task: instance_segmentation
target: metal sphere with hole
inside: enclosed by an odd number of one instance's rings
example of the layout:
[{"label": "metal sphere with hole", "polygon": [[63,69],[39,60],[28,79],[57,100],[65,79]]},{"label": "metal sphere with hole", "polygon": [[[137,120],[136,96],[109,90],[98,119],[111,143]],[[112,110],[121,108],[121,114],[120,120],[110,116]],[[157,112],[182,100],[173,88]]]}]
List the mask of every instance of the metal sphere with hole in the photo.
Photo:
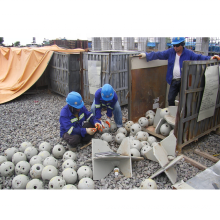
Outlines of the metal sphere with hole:
[{"label": "metal sphere with hole", "polygon": [[165,115],[170,115],[169,109],[168,108],[165,108],[161,109],[160,113],[160,117],[163,118],[164,118]]},{"label": "metal sphere with hole", "polygon": [[37,154],[42,157],[43,160],[51,155],[48,151],[41,151]]},{"label": "metal sphere with hole", "polygon": [[43,164],[43,159],[40,155],[36,155],[32,157],[29,162],[32,167],[34,164]]},{"label": "metal sphere with hole", "polygon": [[26,175],[22,174],[18,174],[20,175],[15,176],[12,181],[12,188],[15,189],[26,189],[26,186],[29,181],[29,179]]},{"label": "metal sphere with hole", "polygon": [[62,170],[65,170],[67,168],[71,168],[75,170],[76,172],[77,170],[77,166],[76,162],[71,159],[68,159],[64,161],[62,165]]},{"label": "metal sphere with hole", "polygon": [[0,166],[0,176],[5,176],[3,177],[12,176],[14,173],[15,167],[13,163],[10,161],[5,161],[7,162],[3,162]]},{"label": "metal sphere with hole", "polygon": [[152,110],[148,110],[145,114],[146,118],[148,116],[146,115],[153,114],[155,117],[155,112]]},{"label": "metal sphere with hole", "polygon": [[117,130],[117,124],[115,122],[111,121],[110,124],[110,129],[109,129],[111,133],[115,133]]},{"label": "metal sphere with hole", "polygon": [[145,179],[145,180],[141,182],[140,189],[157,189],[157,186],[155,181],[151,179]]},{"label": "metal sphere with hole", "polygon": [[142,147],[142,145],[140,141],[138,140],[134,140],[130,141],[130,148],[134,148],[138,150],[139,152]]},{"label": "metal sphere with hole", "polygon": [[135,136],[137,132],[141,131],[141,126],[137,123],[136,123],[132,125],[130,129],[130,135],[131,135]]},{"label": "metal sphere with hole", "polygon": [[60,159],[62,158],[64,153],[65,153],[65,147],[64,149],[63,145],[58,144],[57,146],[56,144],[52,150],[52,153],[55,158]]},{"label": "metal sphere with hole", "polygon": [[66,151],[63,156],[63,159],[64,161],[68,159],[71,159],[75,161],[77,158],[77,154],[71,151]]},{"label": "metal sphere with hole", "polygon": [[1,156],[0,154],[0,165],[8,160],[7,159],[5,156]]},{"label": "metal sphere with hole", "polygon": [[41,174],[42,179],[45,180],[49,181],[54,177],[58,175],[58,171],[57,168],[52,165],[48,165],[44,167]]},{"label": "metal sphere with hole", "polygon": [[30,172],[30,174],[31,178],[36,179],[41,179],[41,175],[44,167],[42,164],[35,164],[31,167]]},{"label": "metal sphere with hole", "polygon": [[30,170],[31,166],[27,161],[21,161],[17,163],[15,167],[15,172],[17,175],[21,174],[28,175],[28,174]]},{"label": "metal sphere with hole", "polygon": [[154,115],[150,113],[150,115],[149,113],[146,117],[148,120],[148,126],[149,126],[153,125],[155,116]]},{"label": "metal sphere with hole", "polygon": [[42,181],[38,179],[33,179],[27,183],[26,188],[26,189],[31,190],[37,189],[38,190],[44,189],[44,185]]},{"label": "metal sphere with hole", "polygon": [[142,127],[148,127],[148,119],[145,117],[141,117],[140,119],[139,117],[138,124]]},{"label": "metal sphere with hole", "polygon": [[115,138],[115,142],[119,144],[121,144],[121,142],[122,142],[125,137],[126,139],[126,137],[123,133],[120,133],[116,134]]},{"label": "metal sphere with hole", "polygon": [[100,130],[99,132],[100,134],[109,133],[110,132],[110,128],[109,128],[108,124],[107,124],[104,122],[103,121],[104,127],[101,132]]},{"label": "metal sphere with hole", "polygon": [[124,126],[127,131],[127,132],[131,132],[130,131],[131,126],[135,123],[132,121],[128,121],[124,124],[126,125]]},{"label": "metal sphere with hole", "polygon": [[21,144],[19,148],[19,151],[24,153],[25,149],[28,147],[32,146],[31,142],[25,142],[21,143]]},{"label": "metal sphere with hole", "polygon": [[153,144],[151,143],[157,142],[157,139],[155,137],[151,136],[150,136],[148,138],[148,142],[151,146]]},{"label": "metal sphere with hole", "polygon": [[147,141],[141,141],[142,147],[147,145],[150,146],[150,143]]},{"label": "metal sphere with hole", "polygon": [[62,189],[63,190],[70,190],[68,189],[72,190],[70,189],[77,190],[77,187],[74,185],[69,184],[65,185]]},{"label": "metal sphere with hole", "polygon": [[112,135],[109,133],[105,133],[101,135],[100,139],[103,140],[107,141],[108,143],[112,141],[113,141]]},{"label": "metal sphere with hole", "polygon": [[90,167],[88,166],[82,166],[78,169],[77,173],[78,175],[78,179],[81,180],[81,179],[86,177],[91,178],[93,177],[93,173]]},{"label": "metal sphere with hole", "polygon": [[119,129],[118,127],[117,134],[119,133],[123,133],[126,137],[128,133],[127,131],[124,127],[120,127]]},{"label": "metal sphere with hole", "polygon": [[143,141],[147,141],[149,136],[150,135],[146,132],[142,131],[138,131],[135,136],[134,139],[136,140]]},{"label": "metal sphere with hole", "polygon": [[66,184],[65,180],[60,176],[53,176],[55,177],[51,178],[48,185],[49,189],[62,189]]},{"label": "metal sphere with hole", "polygon": [[22,152],[18,152],[14,154],[12,158],[12,162],[14,163],[15,167],[17,163],[21,161],[27,161],[27,159],[26,155]]},{"label": "metal sphere with hole", "polygon": [[26,156],[29,161],[33,156],[34,156],[38,154],[38,151],[35,147],[31,146],[32,147],[27,147],[24,152],[24,153]]},{"label": "metal sphere with hole", "polygon": [[89,189],[87,190],[91,189],[94,189],[95,187],[94,181],[90,178],[86,177],[84,178],[83,178],[79,181],[78,185],[78,189]]},{"label": "metal sphere with hole", "polygon": [[47,152],[51,153],[52,147],[50,144],[51,143],[45,142],[44,142],[40,144],[39,147],[39,151],[49,151]]},{"label": "metal sphere with hole", "polygon": [[145,155],[148,151],[152,149],[152,147],[148,145],[146,145],[142,147],[140,152],[142,156],[146,157],[145,156]]},{"label": "metal sphere with hole", "polygon": [[160,133],[164,136],[168,136],[171,130],[171,126],[167,123],[165,123],[161,125],[160,129]]},{"label": "metal sphere with hole", "polygon": [[10,148],[9,148],[4,151],[4,155],[7,159],[8,161],[12,161],[12,156],[19,151],[14,147]]},{"label": "metal sphere with hole", "polygon": [[58,168],[58,160],[52,156],[50,156],[46,158],[45,159],[43,162],[44,167],[45,166],[50,165],[52,165],[56,168]]},{"label": "metal sphere with hole", "polygon": [[130,151],[131,157],[140,157],[140,151],[139,153],[138,149],[134,148],[131,148]]},{"label": "metal sphere with hole", "polygon": [[66,184],[72,184],[76,183],[77,179],[77,173],[74,169],[70,168],[65,168],[67,169],[64,169],[62,173],[62,177],[66,182]]}]

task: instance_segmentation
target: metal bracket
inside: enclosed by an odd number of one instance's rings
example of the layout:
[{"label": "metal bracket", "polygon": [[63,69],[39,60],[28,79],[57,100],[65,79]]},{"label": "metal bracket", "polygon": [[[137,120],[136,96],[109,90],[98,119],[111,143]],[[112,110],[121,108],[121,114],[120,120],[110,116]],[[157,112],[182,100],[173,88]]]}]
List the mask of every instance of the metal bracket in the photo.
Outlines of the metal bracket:
[{"label": "metal bracket", "polygon": [[97,153],[111,151],[112,153],[112,150],[108,147],[106,142],[99,139],[92,139],[92,155],[93,175],[93,180],[99,180],[105,177],[117,166],[123,174],[124,176],[128,177],[132,177],[132,167],[131,160],[130,147],[130,143],[129,138],[124,138],[122,142],[117,151],[117,153],[121,153],[121,156],[115,156],[95,157],[96,152]]}]

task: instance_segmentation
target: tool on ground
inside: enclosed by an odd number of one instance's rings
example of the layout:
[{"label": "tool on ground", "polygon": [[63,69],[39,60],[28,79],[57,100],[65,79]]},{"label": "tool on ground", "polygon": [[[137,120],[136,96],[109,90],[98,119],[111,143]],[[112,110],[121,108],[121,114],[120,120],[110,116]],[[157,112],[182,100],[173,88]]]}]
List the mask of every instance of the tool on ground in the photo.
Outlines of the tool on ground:
[{"label": "tool on ground", "polygon": [[95,123],[95,125],[96,129],[97,129],[102,132],[103,131],[102,128],[106,128],[104,126],[99,123]]},{"label": "tool on ground", "polygon": [[80,148],[81,149],[83,149],[90,145],[92,142],[89,142],[89,143]]}]

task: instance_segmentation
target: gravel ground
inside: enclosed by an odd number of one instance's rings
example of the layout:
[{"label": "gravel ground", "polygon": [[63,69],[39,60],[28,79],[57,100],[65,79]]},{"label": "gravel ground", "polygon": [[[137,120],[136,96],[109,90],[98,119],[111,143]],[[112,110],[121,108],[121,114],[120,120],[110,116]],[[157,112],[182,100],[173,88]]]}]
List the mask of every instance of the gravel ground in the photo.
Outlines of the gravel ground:
[{"label": "gravel ground", "polygon": [[[66,103],[65,98],[55,93],[45,90],[39,90],[37,94],[33,94],[29,95],[25,94],[10,102],[0,105],[0,110],[1,114],[0,121],[0,155],[4,155],[4,152],[7,148],[12,147],[19,148],[21,143],[25,141],[31,142],[37,149],[43,141],[49,142],[53,146],[61,144],[67,149],[67,144],[59,136],[59,115],[62,108]],[[113,172],[112,172],[105,178],[98,181],[94,181],[95,185],[95,189],[134,189],[139,188],[142,181],[148,178],[160,168],[160,165],[156,162],[144,159],[144,160],[137,162],[133,162],[132,167],[132,178],[126,178],[120,172],[116,179]],[[192,143],[184,147],[182,153],[208,167],[209,167],[215,164],[213,162],[197,155],[193,151],[196,149],[206,152],[212,155],[220,153],[220,136],[213,133],[211,133],[199,139],[199,141]],[[177,181],[181,180],[186,181],[193,177],[201,171],[183,160],[180,160],[175,166],[178,177]],[[78,145],[77,160],[76,161],[78,168],[83,165],[86,165],[92,168],[92,163],[85,163],[85,161],[91,159],[91,145],[82,150],[78,149],[83,145]],[[163,173],[154,178],[159,189],[171,189],[172,184],[164,173]],[[11,189],[13,179],[15,175],[8,177],[0,177],[0,189]],[[127,106],[122,107],[123,117],[128,119],[128,111]],[[113,141],[110,144],[111,149],[116,150],[119,145]],[[58,170],[60,175],[62,171],[61,167],[63,160],[59,159],[59,165]],[[45,189],[48,189],[48,182],[44,182]],[[101,134],[96,134],[95,138],[99,138]],[[87,109],[89,110],[90,106],[86,104]],[[115,137],[116,133],[112,133],[113,137]],[[30,175],[27,176],[31,179]],[[76,187],[79,181],[75,185]]]}]

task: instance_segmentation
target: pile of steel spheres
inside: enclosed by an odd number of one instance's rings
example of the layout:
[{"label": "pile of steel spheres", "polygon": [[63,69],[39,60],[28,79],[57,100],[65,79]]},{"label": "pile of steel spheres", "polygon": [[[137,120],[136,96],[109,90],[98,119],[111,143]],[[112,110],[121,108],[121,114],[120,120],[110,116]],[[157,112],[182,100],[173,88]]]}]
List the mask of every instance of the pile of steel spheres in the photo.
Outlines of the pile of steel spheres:
[{"label": "pile of steel spheres", "polygon": [[[116,130],[117,128],[116,124],[112,121],[109,129],[107,125],[105,127],[100,138],[101,139],[109,143],[109,142],[113,141],[113,138],[110,132],[116,132],[115,141],[116,143],[121,144],[121,143],[125,137],[129,136],[130,140],[130,146],[131,156],[139,157],[144,155],[150,148],[152,148],[154,142],[157,142],[157,139],[153,136],[151,136],[145,131],[147,127],[153,125],[154,122],[155,112],[151,110],[149,110],[150,111],[147,111],[145,117],[143,117],[139,118],[138,123],[134,123],[133,121],[128,121],[126,122],[124,127],[121,127]],[[168,123],[161,124],[160,131],[162,135],[167,136],[172,132],[171,127]],[[166,108],[161,110],[160,115],[162,119],[165,115],[170,114],[168,109]]]},{"label": "pile of steel spheres", "polygon": [[[13,147],[4,151],[4,156],[0,156],[0,176],[7,177],[16,174],[12,181],[12,189],[44,189],[44,185],[43,181],[49,182],[48,187],[50,189],[94,189],[94,181],[92,180],[93,174],[91,168],[88,166],[81,166],[77,171],[77,166],[75,161],[77,158],[77,154],[71,151],[66,151],[62,145],[58,144],[53,147],[47,142],[42,142],[37,150],[30,142],[23,142],[20,146],[19,151]],[[124,138],[129,136],[130,140],[130,148],[131,156],[138,157],[142,156],[145,157],[145,153],[151,149],[153,145],[157,140],[155,137],[151,136],[144,130],[149,126],[153,125],[155,115],[154,111],[150,110],[146,112],[146,117],[141,117],[137,123],[130,121],[126,122],[124,127],[117,128],[116,123],[112,121],[110,128],[105,123],[105,127],[101,133],[100,139],[108,143],[113,141],[120,145]],[[150,179],[146,179],[141,184],[140,189],[156,189],[157,187],[155,182]],[[167,122],[161,126],[160,131],[165,137],[172,131],[169,124]],[[61,176],[58,176],[58,159],[63,159],[62,170],[63,170]],[[169,114],[168,109],[166,108],[161,110],[160,115],[162,119],[164,115]],[[111,134],[117,132],[114,140]],[[28,176],[28,172],[32,179],[30,180]],[[74,185],[78,182],[77,187]]]},{"label": "pile of steel spheres", "polygon": [[[49,189],[94,189],[94,182],[92,179],[93,174],[91,168],[87,166],[82,166],[77,170],[76,162],[75,161],[77,157],[76,153],[70,151],[66,151],[64,147],[59,144],[52,147],[48,142],[44,142],[40,144],[39,149],[35,148],[30,142],[24,142],[19,146],[19,151],[13,147],[8,149],[4,151],[4,156],[0,156],[0,176],[7,177],[16,174],[12,181],[12,189],[44,189],[44,185],[43,181],[48,182]],[[61,176],[58,176],[58,159],[63,159],[62,170],[63,170]],[[29,172],[31,178],[31,181],[28,176]],[[77,187],[74,185],[79,181]]]}]

